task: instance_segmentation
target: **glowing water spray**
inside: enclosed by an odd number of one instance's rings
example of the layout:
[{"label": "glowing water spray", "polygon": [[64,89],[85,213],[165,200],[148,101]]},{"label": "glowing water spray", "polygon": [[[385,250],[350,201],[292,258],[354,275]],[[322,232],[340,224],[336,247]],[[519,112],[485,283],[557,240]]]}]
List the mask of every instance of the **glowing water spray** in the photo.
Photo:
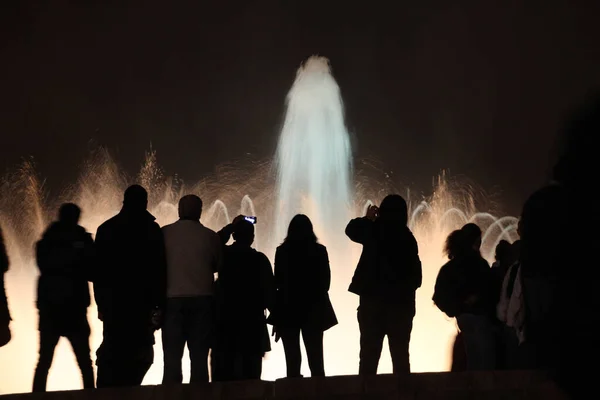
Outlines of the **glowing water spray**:
[{"label": "glowing water spray", "polygon": [[330,241],[338,237],[348,219],[352,196],[351,185],[351,151],[349,138],[344,119],[343,103],[338,85],[332,76],[328,59],[312,55],[301,65],[286,100],[287,106],[284,123],[280,135],[275,159],[277,171],[277,223],[275,233],[277,238],[283,237],[289,221],[297,213],[302,212],[309,214],[324,236]]}]

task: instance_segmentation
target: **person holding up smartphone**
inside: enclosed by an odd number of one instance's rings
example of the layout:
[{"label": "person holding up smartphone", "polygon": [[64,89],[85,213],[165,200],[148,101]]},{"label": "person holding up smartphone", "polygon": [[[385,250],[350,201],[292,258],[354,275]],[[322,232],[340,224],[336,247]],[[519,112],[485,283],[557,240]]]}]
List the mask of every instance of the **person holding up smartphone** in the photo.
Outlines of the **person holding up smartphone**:
[{"label": "person holding up smartphone", "polygon": [[359,374],[364,375],[376,374],[383,344],[383,339],[387,334],[393,363],[393,373],[410,373],[409,346],[413,318],[415,314],[415,294],[422,281],[421,262],[419,258],[417,242],[407,225],[408,217],[408,208],[406,202],[400,195],[391,194],[383,200],[380,207],[373,205],[368,207],[365,217],[353,219],[346,228],[346,235],[353,241],[363,245],[363,250],[350,286],[349,291],[360,296],[360,304],[358,310],[358,319],[360,331],[360,355]]}]

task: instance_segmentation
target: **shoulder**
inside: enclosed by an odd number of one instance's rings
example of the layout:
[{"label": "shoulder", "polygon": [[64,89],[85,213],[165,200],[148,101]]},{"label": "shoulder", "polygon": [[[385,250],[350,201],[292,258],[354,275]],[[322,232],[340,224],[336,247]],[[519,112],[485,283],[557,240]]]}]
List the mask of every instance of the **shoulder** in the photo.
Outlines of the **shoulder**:
[{"label": "shoulder", "polygon": [[319,243],[316,243],[315,246],[316,251],[320,254],[327,254],[327,248],[323,245]]},{"label": "shoulder", "polygon": [[270,261],[267,256],[263,253],[255,250],[256,258],[262,262],[266,262],[270,264]]},{"label": "shoulder", "polygon": [[118,214],[110,218],[103,223],[98,227],[98,230],[106,230],[112,228],[114,225],[119,223],[120,219],[120,215]]},{"label": "shoulder", "polygon": [[177,222],[176,222],[174,223],[173,223],[165,225],[161,228],[163,231],[167,231],[172,229],[176,226]]}]

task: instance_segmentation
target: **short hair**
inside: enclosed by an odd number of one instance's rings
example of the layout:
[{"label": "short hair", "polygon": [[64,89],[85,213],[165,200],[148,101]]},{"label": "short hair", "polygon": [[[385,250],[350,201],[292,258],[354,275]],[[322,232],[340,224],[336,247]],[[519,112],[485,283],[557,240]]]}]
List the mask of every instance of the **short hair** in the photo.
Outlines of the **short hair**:
[{"label": "short hair", "polygon": [[65,203],[60,206],[58,214],[59,221],[68,223],[73,224],[77,224],[81,215],[81,211],[80,207],[73,203]]},{"label": "short hair", "polygon": [[130,186],[125,190],[124,195],[124,199],[123,203],[125,207],[133,209],[142,209],[146,210],[148,203],[148,194],[146,190],[140,185],[135,184]]},{"label": "short hair", "polygon": [[182,197],[179,202],[178,206],[178,210],[180,219],[199,220],[201,216],[203,204],[202,200],[197,196],[193,194],[189,194]]},{"label": "short hair", "polygon": [[233,234],[234,241],[242,240],[240,241],[253,241],[255,229],[253,224],[250,222],[245,220],[241,220],[235,223]]},{"label": "short hair", "polygon": [[379,208],[380,218],[385,219],[394,220],[402,223],[406,225],[408,221],[408,208],[406,200],[401,196],[397,194],[390,194],[383,199]]}]

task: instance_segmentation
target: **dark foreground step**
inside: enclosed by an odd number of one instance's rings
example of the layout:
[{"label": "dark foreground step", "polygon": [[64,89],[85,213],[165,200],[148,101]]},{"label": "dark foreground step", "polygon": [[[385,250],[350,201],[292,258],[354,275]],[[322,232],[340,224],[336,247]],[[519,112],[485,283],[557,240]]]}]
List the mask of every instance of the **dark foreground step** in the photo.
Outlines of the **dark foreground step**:
[{"label": "dark foreground step", "polygon": [[243,399],[247,400],[282,399],[389,400],[451,399],[470,400],[474,399],[507,400],[533,399],[556,400],[568,399],[545,374],[537,371],[498,371],[492,372],[421,373],[404,376],[382,375],[368,377],[350,376],[342,376],[322,378],[284,379],[273,382],[257,381],[191,385],[157,386],[146,386],[134,388],[50,392],[45,394],[25,394],[0,396],[2,400],[123,400],[192,400]]}]

